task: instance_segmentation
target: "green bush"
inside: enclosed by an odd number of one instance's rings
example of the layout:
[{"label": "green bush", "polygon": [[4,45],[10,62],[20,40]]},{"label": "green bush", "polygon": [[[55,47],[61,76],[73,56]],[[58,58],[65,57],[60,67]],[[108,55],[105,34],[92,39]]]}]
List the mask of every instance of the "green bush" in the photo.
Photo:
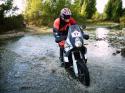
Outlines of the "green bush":
[{"label": "green bush", "polygon": [[125,16],[124,16],[120,18],[120,22],[121,24],[125,24]]},{"label": "green bush", "polygon": [[120,18],[120,26],[121,28],[125,28],[125,16],[124,16]]},{"label": "green bush", "polygon": [[17,15],[19,16],[13,16],[5,18],[4,19],[3,25],[0,25],[0,29],[1,27],[0,32],[2,32],[15,29],[22,28],[24,27],[24,19],[22,15]]}]

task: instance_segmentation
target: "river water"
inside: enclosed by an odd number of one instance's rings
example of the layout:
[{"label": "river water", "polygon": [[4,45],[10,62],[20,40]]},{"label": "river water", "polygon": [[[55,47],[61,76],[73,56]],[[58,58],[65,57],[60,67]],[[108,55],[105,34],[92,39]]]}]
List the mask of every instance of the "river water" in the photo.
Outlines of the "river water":
[{"label": "river water", "polygon": [[110,29],[99,27],[97,29],[85,31],[90,34],[90,40],[84,42],[87,44],[86,46],[88,50],[87,54],[88,60],[87,64],[90,74],[90,76],[91,82],[89,87],[86,87],[80,83],[77,79],[73,78],[64,68],[60,67],[59,58],[58,60],[59,54],[59,50],[58,45],[54,42],[54,38],[52,34],[36,35],[26,35],[23,37],[2,41],[0,43],[0,93],[124,93],[125,91],[125,58],[120,55],[121,54],[113,55],[113,54],[116,50],[116,49],[112,47],[108,41],[108,34],[110,30]]}]

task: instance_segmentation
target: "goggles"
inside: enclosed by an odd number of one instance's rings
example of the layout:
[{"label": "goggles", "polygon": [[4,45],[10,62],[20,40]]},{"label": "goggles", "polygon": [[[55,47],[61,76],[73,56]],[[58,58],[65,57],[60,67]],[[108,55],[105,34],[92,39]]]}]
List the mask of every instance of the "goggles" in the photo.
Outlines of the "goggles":
[{"label": "goggles", "polygon": [[71,16],[69,15],[65,15],[64,17],[65,21],[66,19],[70,19]]}]

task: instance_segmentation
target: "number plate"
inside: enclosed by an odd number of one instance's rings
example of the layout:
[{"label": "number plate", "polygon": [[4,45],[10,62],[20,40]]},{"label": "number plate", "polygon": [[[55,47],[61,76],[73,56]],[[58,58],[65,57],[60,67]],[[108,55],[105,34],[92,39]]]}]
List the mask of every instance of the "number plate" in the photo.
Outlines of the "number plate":
[{"label": "number plate", "polygon": [[72,33],[72,37],[81,37],[81,33],[77,31],[75,31]]}]

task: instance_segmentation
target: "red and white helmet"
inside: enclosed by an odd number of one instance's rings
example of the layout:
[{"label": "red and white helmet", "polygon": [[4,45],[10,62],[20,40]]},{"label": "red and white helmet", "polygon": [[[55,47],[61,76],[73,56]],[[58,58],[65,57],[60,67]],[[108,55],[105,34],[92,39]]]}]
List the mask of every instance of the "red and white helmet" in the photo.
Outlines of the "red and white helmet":
[{"label": "red and white helmet", "polygon": [[69,19],[71,16],[71,12],[69,8],[63,8],[60,13],[60,17],[63,19]]}]

